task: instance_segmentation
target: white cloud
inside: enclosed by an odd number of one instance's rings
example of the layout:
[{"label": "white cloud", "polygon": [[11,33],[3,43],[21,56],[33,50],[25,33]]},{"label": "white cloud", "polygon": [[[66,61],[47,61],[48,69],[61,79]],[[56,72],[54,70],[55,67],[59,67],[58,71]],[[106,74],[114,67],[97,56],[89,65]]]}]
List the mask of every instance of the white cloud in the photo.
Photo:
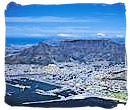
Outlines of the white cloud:
[{"label": "white cloud", "polygon": [[16,37],[31,36],[29,37],[33,36],[31,37],[39,36],[37,37],[43,36],[47,36],[45,37],[52,36],[60,36],[65,37],[72,36],[70,37],[82,36],[86,36],[89,31],[87,28],[89,27],[81,27],[83,26],[79,27],[71,26],[72,27],[67,26],[59,27],[60,26],[56,27],[54,27],[48,26],[50,27],[42,26],[23,26],[19,25],[17,26],[6,26],[6,35],[11,37],[14,36],[12,37],[18,36]]},{"label": "white cloud", "polygon": [[32,37],[43,37],[45,35],[41,34],[25,34],[25,36]]},{"label": "white cloud", "polygon": [[104,37],[107,35],[104,33],[97,33],[97,36]]},{"label": "white cloud", "polygon": [[24,22],[22,23],[26,22],[24,23],[29,22],[35,23],[48,22],[101,22],[102,20],[103,19],[91,18],[81,19],[77,18],[79,19],[71,17],[70,18],[60,17],[46,16],[44,17],[6,17],[5,20],[7,22]]},{"label": "white cloud", "polygon": [[57,36],[66,37],[73,36],[70,34],[59,33],[61,34],[57,34]]},{"label": "white cloud", "polygon": [[117,34],[116,37],[121,38],[125,37],[124,36],[123,34]]},{"label": "white cloud", "polygon": [[55,27],[58,29],[68,29],[71,30],[69,29],[74,30],[86,30],[86,31],[91,27],[85,26],[64,26],[62,27]]}]

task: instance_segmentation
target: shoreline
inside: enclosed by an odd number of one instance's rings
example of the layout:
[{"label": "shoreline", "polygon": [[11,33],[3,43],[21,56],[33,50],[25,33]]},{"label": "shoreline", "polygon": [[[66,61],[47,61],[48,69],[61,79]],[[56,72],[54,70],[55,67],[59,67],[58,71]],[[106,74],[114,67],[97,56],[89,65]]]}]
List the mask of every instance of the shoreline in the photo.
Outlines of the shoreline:
[{"label": "shoreline", "polygon": [[[32,104],[36,104],[43,103],[41,104],[48,103],[59,102],[73,100],[84,100],[90,98],[95,98],[105,100],[112,101],[116,101],[120,103],[125,104],[128,102],[126,101],[121,100],[114,98],[102,97],[98,96],[100,97],[96,96],[94,96],[90,95],[92,96],[88,96],[84,97],[86,96],[83,97],[79,95],[75,95],[75,96],[70,96],[66,98],[54,100],[41,101],[33,102],[26,102],[21,104],[27,105]],[[76,96],[77,98],[74,97]]]},{"label": "shoreline", "polygon": [[110,108],[108,109],[116,107],[118,104],[124,104],[126,103],[121,103],[118,101],[112,100],[108,100],[100,98],[94,97],[87,97],[89,98],[81,99],[72,99],[59,101],[55,102],[57,101],[51,101],[46,103],[42,103],[42,101],[37,103],[24,104],[23,106],[38,107],[45,107],[49,108],[54,107],[62,107],[66,108],[73,107],[85,107],[83,106],[97,107]]}]

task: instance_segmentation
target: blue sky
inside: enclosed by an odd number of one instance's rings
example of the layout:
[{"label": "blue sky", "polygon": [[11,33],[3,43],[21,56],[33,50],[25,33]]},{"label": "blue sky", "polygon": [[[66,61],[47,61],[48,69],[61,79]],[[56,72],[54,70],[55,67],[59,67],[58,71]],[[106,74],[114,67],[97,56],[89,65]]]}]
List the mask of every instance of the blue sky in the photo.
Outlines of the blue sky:
[{"label": "blue sky", "polygon": [[30,5],[22,6],[13,2],[9,3],[11,4],[8,4],[6,11],[5,9],[6,25],[6,37],[38,37],[42,38],[59,37],[81,38],[97,38],[95,37],[102,38],[124,38],[126,33],[125,34],[126,29],[125,8],[124,4],[120,3],[114,4],[74,4],[54,5]]}]

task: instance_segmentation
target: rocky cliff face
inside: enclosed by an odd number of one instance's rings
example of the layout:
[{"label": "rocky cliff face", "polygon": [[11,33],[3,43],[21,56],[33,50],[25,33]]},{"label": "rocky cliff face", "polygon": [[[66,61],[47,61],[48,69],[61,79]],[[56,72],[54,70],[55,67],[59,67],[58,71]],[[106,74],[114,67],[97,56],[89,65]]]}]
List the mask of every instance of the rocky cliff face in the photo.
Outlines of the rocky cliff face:
[{"label": "rocky cliff face", "polygon": [[46,65],[51,63],[62,62],[71,62],[69,61],[76,62],[82,62],[98,60],[107,60],[115,62],[120,62],[125,61],[125,45],[123,44],[118,44],[113,42],[109,40],[69,40],[67,41],[61,41],[59,45],[57,46],[52,46],[45,43],[39,43],[39,44],[23,50],[19,53],[14,55],[8,56],[5,59],[6,63],[13,64],[41,64]]}]

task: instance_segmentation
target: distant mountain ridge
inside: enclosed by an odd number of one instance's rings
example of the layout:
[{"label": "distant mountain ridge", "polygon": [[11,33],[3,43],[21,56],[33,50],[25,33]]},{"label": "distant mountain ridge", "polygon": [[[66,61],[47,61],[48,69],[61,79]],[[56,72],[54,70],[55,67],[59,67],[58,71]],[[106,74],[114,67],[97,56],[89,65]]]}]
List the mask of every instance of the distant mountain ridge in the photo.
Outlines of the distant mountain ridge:
[{"label": "distant mountain ridge", "polygon": [[23,50],[18,54],[13,55],[5,57],[5,62],[9,64],[38,64],[47,65],[51,63],[62,62],[81,62],[79,63],[95,60],[93,59],[102,60],[107,60],[115,62],[120,62],[125,61],[125,53],[126,55],[125,49],[125,45],[116,43],[109,40],[69,40],[65,41],[61,41],[59,45],[58,46],[54,46],[47,44],[43,42],[39,43],[39,44]]}]

